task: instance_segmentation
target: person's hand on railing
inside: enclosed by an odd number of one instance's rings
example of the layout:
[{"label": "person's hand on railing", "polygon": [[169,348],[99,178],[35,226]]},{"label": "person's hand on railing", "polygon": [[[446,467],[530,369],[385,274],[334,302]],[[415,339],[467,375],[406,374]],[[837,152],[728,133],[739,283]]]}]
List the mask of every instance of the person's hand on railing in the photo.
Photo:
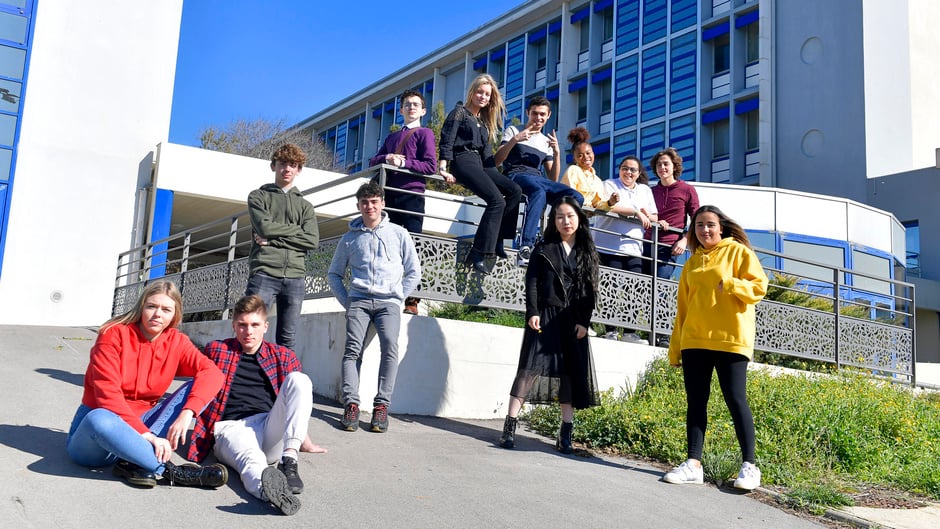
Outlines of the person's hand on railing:
[{"label": "person's hand on railing", "polygon": [[444,181],[449,184],[455,183],[455,178],[452,174],[447,171],[447,164],[442,160],[438,162],[439,166],[438,174],[443,177]]},{"label": "person's hand on railing", "polygon": [[400,154],[392,153],[388,153],[386,156],[386,163],[402,168],[405,167],[405,163],[406,159],[404,155]]},{"label": "person's hand on railing", "polygon": [[265,246],[269,245],[269,241],[268,240],[261,237],[257,234],[253,235],[255,243],[259,245],[260,246]]},{"label": "person's hand on railing", "polygon": [[636,212],[636,216],[640,221],[644,229],[650,229],[652,222],[645,208],[641,208]]}]

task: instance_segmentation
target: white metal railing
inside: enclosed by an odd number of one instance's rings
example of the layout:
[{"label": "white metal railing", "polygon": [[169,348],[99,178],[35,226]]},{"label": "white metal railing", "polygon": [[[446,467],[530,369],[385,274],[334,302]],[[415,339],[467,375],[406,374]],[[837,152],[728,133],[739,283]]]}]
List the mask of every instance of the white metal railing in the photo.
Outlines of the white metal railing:
[{"label": "white metal railing", "polygon": [[[792,286],[775,286],[771,290],[777,294],[790,293],[806,298],[808,307],[771,300],[771,295],[757,306],[758,328],[756,345],[759,350],[870,370],[875,374],[915,384],[914,289],[912,284],[755,248],[770,276],[792,276],[799,282]],[[226,312],[244,292],[248,277],[247,255],[251,242],[250,224],[245,211],[124,252],[119,256],[113,310],[116,315],[132,307],[147,281],[162,276],[177,282],[184,295],[184,313]],[[509,249],[510,259],[495,261],[492,274],[482,276],[463,263],[471,245],[470,240],[413,233],[424,273],[420,289],[422,298],[524,311],[523,279],[526,269],[515,266],[514,251]],[[649,333],[653,344],[657,336],[671,333],[676,312],[676,281],[602,267],[598,295],[598,305],[592,321]],[[318,248],[307,255],[306,298],[331,297],[326,275],[338,237],[322,239]],[[354,195],[330,193],[337,186],[377,178],[382,185],[391,166],[381,165],[303,191],[319,212]],[[815,273],[813,278],[786,272],[791,261],[827,271],[831,280]],[[457,203],[472,208],[482,207],[476,199],[438,194],[426,198]],[[350,206],[348,214],[320,219],[321,233],[333,222],[345,222],[357,213]],[[441,220],[470,225],[477,224],[465,216]],[[153,267],[153,256],[164,253],[167,263]],[[652,240],[657,240],[658,226],[654,224]],[[883,285],[864,288],[856,285]],[[153,250],[165,244],[166,250]]]}]

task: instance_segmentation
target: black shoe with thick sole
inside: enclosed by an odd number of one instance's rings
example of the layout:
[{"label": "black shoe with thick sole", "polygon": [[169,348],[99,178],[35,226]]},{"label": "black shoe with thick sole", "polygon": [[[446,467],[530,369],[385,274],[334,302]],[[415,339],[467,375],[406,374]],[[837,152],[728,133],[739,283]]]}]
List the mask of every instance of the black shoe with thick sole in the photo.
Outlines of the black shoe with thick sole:
[{"label": "black shoe with thick sole", "polygon": [[285,515],[292,515],[299,511],[301,504],[300,499],[295,496],[291,491],[287,478],[281,471],[274,467],[267,467],[262,473],[262,499],[269,502],[277,508]]},{"label": "black shoe with thick sole", "polygon": [[202,466],[192,463],[188,463],[180,465],[176,465],[170,462],[166,462],[163,477],[169,480],[171,485],[211,488],[217,488],[227,483],[228,475],[227,467],[218,463]]},{"label": "black shoe with thick sole", "polygon": [[153,488],[156,484],[156,478],[155,474],[125,460],[119,460],[112,469],[113,475],[123,479],[133,486],[143,488]]},{"label": "black shoe with thick sole", "polygon": [[283,457],[281,461],[277,464],[277,469],[281,471],[286,477],[289,488],[293,494],[299,494],[303,492],[304,488],[304,483],[299,475],[298,468],[298,460],[287,457]]}]

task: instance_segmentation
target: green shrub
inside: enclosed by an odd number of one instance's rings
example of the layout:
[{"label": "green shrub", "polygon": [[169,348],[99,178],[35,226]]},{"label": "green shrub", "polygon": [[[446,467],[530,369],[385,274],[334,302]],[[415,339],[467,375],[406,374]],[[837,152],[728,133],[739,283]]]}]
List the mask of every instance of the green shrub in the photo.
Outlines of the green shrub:
[{"label": "green shrub", "polygon": [[[748,397],[755,421],[758,465],[762,468],[763,483],[784,487],[797,504],[841,505],[850,500],[845,492],[872,483],[940,499],[940,400],[932,393],[915,393],[908,388],[850,373],[827,376],[773,374],[763,370],[751,370],[748,381]],[[649,365],[633,391],[605,392],[598,407],[576,411],[575,440],[591,447],[655,459],[672,466],[686,459],[685,400],[681,370],[669,366],[665,358],[659,357]],[[713,377],[703,465],[707,479],[720,483],[734,477],[740,464],[740,453],[732,422],[717,383],[717,377]],[[523,415],[537,432],[554,437],[558,427],[558,406],[542,406]]]},{"label": "green shrub", "polygon": [[429,310],[429,316],[447,319],[485,323],[521,328],[525,326],[525,314],[516,311],[501,309],[495,309],[457,303],[448,303],[444,302],[438,307]]}]

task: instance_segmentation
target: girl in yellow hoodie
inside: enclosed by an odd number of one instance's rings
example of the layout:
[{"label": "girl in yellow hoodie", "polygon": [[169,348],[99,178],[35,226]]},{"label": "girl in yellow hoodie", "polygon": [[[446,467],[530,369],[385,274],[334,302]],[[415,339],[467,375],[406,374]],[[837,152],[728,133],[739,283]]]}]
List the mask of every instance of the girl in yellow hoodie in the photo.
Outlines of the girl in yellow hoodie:
[{"label": "girl in yellow hoodie", "polygon": [[716,370],[724,398],[732,417],[737,438],[742,451],[742,466],[734,486],[741,489],[752,490],[760,485],[760,471],[755,464],[755,438],[753,418],[746,398],[746,378],[748,362],[752,359],[755,333],[755,306],[767,292],[768,280],[759,260],[751,248],[745,230],[714,206],[707,205],[699,208],[692,217],[688,245],[693,254],[684,265],[678,288],[678,308],[668,355],[671,366],[682,366],[687,400],[687,427],[688,459],[663,477],[665,482],[672,483],[704,483],[701,462],[707,419],[707,410],[712,372]]}]

